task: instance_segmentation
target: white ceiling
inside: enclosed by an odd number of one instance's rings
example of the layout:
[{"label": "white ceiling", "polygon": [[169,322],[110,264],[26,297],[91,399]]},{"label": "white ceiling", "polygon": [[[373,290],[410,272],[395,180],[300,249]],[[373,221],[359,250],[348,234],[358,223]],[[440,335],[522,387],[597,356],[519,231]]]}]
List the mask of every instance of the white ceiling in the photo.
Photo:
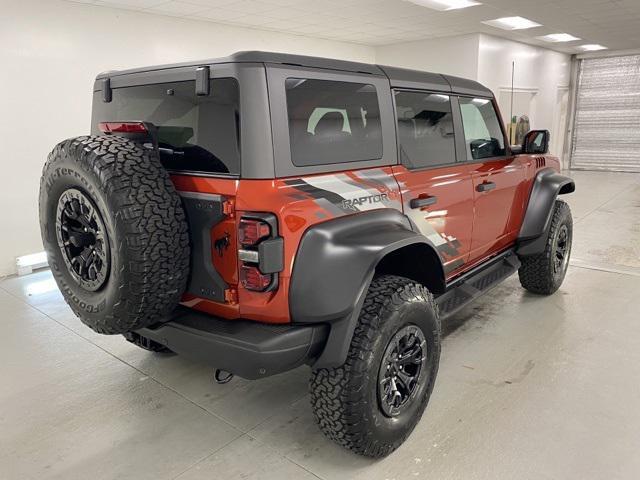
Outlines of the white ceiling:
[{"label": "white ceiling", "polygon": [[[584,43],[604,45],[613,50],[640,48],[640,0],[482,0],[482,5],[464,9],[440,12],[401,0],[67,0],[72,2],[137,10],[152,13],[214,22],[368,45],[383,45],[446,36],[483,32],[570,53],[579,52],[575,47]],[[509,32],[482,24],[482,21],[507,16],[523,16],[544,26]],[[563,44],[548,43],[535,38],[552,33],[569,33],[584,40]]]}]

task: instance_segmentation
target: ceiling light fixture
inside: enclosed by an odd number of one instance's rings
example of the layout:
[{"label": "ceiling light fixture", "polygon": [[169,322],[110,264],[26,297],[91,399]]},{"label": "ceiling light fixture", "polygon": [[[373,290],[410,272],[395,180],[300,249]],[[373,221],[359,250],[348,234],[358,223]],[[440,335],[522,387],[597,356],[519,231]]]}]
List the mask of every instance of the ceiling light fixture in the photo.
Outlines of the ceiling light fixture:
[{"label": "ceiling light fixture", "polygon": [[580,49],[584,51],[592,51],[605,50],[608,48],[604,46],[597,44],[587,44],[577,47]]},{"label": "ceiling light fixture", "polygon": [[406,0],[417,5],[422,6],[436,10],[441,11],[446,11],[466,8],[474,6],[481,5],[481,3],[473,0]]},{"label": "ceiling light fixture", "polygon": [[505,17],[492,20],[484,21],[481,23],[494,27],[500,28],[506,30],[520,30],[543,26],[540,24],[532,21],[523,17],[515,16],[513,17]]},{"label": "ceiling light fixture", "polygon": [[541,40],[553,43],[569,42],[576,41],[581,39],[572,35],[565,33],[556,33],[538,37],[537,38]]}]

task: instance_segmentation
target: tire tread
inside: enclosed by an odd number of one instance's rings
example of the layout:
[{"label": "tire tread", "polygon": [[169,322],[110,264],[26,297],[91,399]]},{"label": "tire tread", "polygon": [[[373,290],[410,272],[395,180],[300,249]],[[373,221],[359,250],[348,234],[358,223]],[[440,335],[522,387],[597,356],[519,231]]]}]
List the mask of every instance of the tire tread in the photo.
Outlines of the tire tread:
[{"label": "tire tread", "polygon": [[402,444],[411,431],[393,443],[383,442],[368,434],[360,413],[366,394],[363,390],[363,377],[368,374],[363,357],[364,353],[371,350],[378,335],[379,330],[384,319],[381,313],[385,311],[396,310],[406,302],[417,298],[426,302],[433,308],[437,316],[437,307],[431,293],[423,286],[407,278],[391,275],[386,275],[374,278],[367,293],[353,336],[346,361],[340,368],[324,368],[313,370],[310,382],[310,397],[316,423],[327,437],[340,445],[361,455],[378,458],[387,455]]},{"label": "tire tread", "polygon": [[521,266],[518,271],[518,274],[521,285],[527,290],[533,293],[543,295],[548,295],[556,291],[561,286],[554,281],[552,266],[553,242],[557,231],[566,220],[572,225],[571,213],[568,204],[561,200],[556,200],[554,206],[554,210],[549,231],[547,237],[544,251],[538,254],[528,256],[520,258],[521,262]]},{"label": "tire tread", "polygon": [[82,321],[99,333],[118,334],[145,327],[157,322],[174,309],[186,287],[189,270],[190,249],[187,220],[181,201],[168,174],[154,153],[122,137],[116,136],[82,136],[64,141],[57,145],[49,155],[44,167],[41,182],[41,205],[46,192],[45,183],[52,180],[52,173],[59,163],[72,159],[83,172],[97,181],[97,189],[103,193],[111,211],[101,214],[111,215],[121,235],[120,244],[111,246],[123,260],[116,276],[119,280],[117,300],[105,315],[89,315],[65,294],[65,289],[61,288],[67,302]]}]

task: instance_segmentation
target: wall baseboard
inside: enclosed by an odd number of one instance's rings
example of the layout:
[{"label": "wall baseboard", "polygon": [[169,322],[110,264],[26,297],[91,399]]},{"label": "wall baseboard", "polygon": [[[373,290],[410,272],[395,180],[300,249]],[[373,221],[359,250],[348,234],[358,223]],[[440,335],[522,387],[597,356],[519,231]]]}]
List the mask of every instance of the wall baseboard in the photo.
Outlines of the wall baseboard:
[{"label": "wall baseboard", "polygon": [[48,260],[45,252],[43,251],[18,257],[16,257],[16,268],[18,276],[22,276],[24,275],[31,274],[34,270],[48,266]]}]

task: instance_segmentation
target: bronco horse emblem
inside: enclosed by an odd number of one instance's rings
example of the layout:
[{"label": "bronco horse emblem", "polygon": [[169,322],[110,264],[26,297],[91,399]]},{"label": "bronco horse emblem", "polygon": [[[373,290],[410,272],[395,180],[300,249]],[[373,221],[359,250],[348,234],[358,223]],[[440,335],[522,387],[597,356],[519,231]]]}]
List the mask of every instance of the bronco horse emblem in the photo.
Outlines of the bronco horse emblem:
[{"label": "bronco horse emblem", "polygon": [[229,248],[230,242],[230,234],[226,231],[223,236],[215,240],[214,244],[214,248],[215,248],[219,256],[221,257],[223,256],[225,251]]}]

